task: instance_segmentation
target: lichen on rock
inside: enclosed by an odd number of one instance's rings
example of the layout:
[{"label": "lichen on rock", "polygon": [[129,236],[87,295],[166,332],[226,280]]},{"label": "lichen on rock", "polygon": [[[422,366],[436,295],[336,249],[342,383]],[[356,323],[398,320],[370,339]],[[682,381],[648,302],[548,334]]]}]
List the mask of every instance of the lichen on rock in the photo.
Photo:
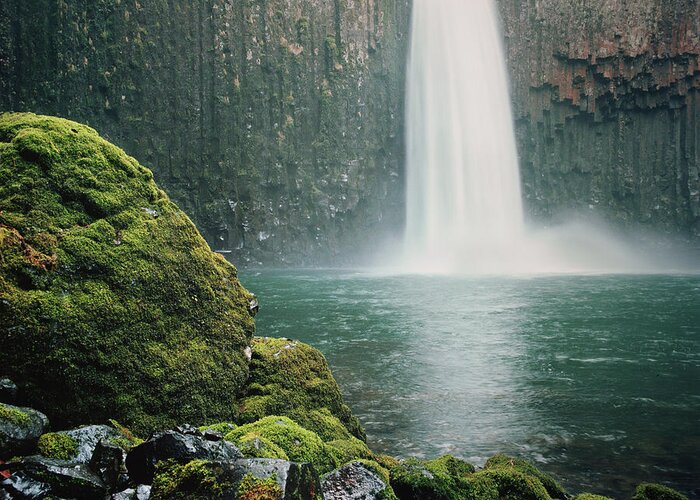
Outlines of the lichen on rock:
[{"label": "lichen on rock", "polygon": [[151,172],[86,126],[54,117],[8,113],[0,115],[0,343],[0,367],[23,388],[23,401],[47,412],[57,428],[115,417],[140,434],[179,423],[232,420],[236,410],[236,398],[247,377],[247,364],[244,352],[254,332],[254,323],[247,306],[252,297],[239,283],[236,269],[210,249],[187,216],[155,185]]}]

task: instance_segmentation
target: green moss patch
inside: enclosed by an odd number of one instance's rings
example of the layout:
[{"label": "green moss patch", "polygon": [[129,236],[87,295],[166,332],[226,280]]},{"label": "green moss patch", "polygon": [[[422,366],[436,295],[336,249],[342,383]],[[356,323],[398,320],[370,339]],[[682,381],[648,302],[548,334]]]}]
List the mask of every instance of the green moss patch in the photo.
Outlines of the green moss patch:
[{"label": "green moss patch", "polygon": [[203,460],[195,460],[183,465],[179,464],[174,461],[159,462],[156,466],[156,473],[153,480],[150,498],[154,500],[176,499],[185,500],[190,500],[219,497],[229,485],[220,483],[212,464]]},{"label": "green moss patch", "polygon": [[30,416],[18,409],[9,405],[3,404],[5,403],[0,403],[0,419],[4,420],[12,424],[17,425],[24,425],[30,423]]},{"label": "green moss patch", "polygon": [[244,352],[254,332],[254,321],[247,308],[252,297],[239,283],[236,269],[211,250],[187,216],[155,185],[151,172],[86,126],[62,119],[33,114],[0,114],[0,342],[13,348],[0,350],[0,367],[22,387],[29,406],[49,409],[51,421],[60,428],[115,418],[142,435],[183,422],[199,423],[236,419],[237,398],[249,373]]},{"label": "green moss patch", "polygon": [[78,446],[75,440],[68,435],[57,433],[46,433],[41,436],[38,441],[38,449],[41,454],[46,457],[62,460],[69,460],[76,457],[78,450]]},{"label": "green moss patch", "polygon": [[334,379],[324,356],[317,350],[303,343],[285,339],[263,338],[255,338],[252,347],[252,358],[250,366],[250,379],[240,406],[240,420],[249,423],[270,415],[282,415],[287,416],[304,427],[315,432],[325,441],[348,438],[350,434],[364,441],[366,436],[357,419],[343,402],[339,387]]},{"label": "green moss patch", "polygon": [[280,448],[292,461],[312,463],[319,473],[326,473],[336,468],[341,462],[335,449],[323,442],[319,436],[313,432],[302,427],[287,417],[279,416],[269,416],[253,423],[242,425],[226,435],[226,439],[235,443],[244,443],[256,438],[263,438]]},{"label": "green moss patch", "polygon": [[472,476],[476,479],[489,480],[495,485],[498,492],[498,498],[501,500],[552,500],[542,483],[537,478],[519,471],[513,468],[509,469],[503,468],[490,468],[477,473]]},{"label": "green moss patch", "polygon": [[632,495],[632,500],[689,500],[686,496],[673,489],[663,485],[651,483],[642,483],[637,487],[633,496]]},{"label": "green moss patch", "polygon": [[550,476],[540,471],[533,465],[525,460],[512,457],[503,454],[499,454],[488,459],[485,465],[485,469],[503,468],[507,470],[513,469],[536,478],[540,481],[552,498],[559,499],[566,499],[567,495],[563,488]]}]

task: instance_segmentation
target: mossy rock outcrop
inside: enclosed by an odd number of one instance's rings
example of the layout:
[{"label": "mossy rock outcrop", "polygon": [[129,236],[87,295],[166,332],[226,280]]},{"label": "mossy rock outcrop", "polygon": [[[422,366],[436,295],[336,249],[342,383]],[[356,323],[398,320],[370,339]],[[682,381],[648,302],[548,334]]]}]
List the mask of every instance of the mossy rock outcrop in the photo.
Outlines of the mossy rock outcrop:
[{"label": "mossy rock outcrop", "polygon": [[344,404],[341,392],[322,353],[308,345],[294,340],[262,337],[257,337],[253,340],[249,382],[240,405],[240,422],[250,423],[271,415],[280,415],[289,417],[303,427],[316,433],[325,441],[337,439],[347,439],[351,435],[364,441],[365,434],[357,418],[353,416],[348,406]]},{"label": "mossy rock outcrop", "polygon": [[88,127],[67,120],[30,114],[1,114],[0,119],[0,345],[0,367],[22,387],[23,403],[45,410],[57,428],[115,417],[139,434],[183,422],[202,423],[236,418],[236,396],[244,386],[248,373],[245,351],[254,333],[254,322],[249,311],[251,296],[239,283],[236,269],[209,248],[188,217],[156,186],[151,172]]}]

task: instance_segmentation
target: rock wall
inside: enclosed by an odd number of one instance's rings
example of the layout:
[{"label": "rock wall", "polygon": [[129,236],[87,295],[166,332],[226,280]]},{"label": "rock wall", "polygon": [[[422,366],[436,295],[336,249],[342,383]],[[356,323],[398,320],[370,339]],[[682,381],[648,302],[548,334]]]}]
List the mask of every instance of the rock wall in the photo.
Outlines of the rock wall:
[{"label": "rock wall", "polygon": [[229,252],[233,262],[304,265],[351,261],[367,246],[375,245],[380,234],[402,230],[403,84],[410,12],[409,0],[207,0],[7,0],[0,3],[0,110],[29,111],[57,115],[88,123],[153,170],[157,180],[196,223],[214,249]]},{"label": "rock wall", "polygon": [[508,63],[512,78],[512,91],[526,204],[532,215],[553,219],[569,208],[590,210],[624,223],[639,222],[685,235],[700,235],[700,3],[694,0],[499,0],[503,23]]}]

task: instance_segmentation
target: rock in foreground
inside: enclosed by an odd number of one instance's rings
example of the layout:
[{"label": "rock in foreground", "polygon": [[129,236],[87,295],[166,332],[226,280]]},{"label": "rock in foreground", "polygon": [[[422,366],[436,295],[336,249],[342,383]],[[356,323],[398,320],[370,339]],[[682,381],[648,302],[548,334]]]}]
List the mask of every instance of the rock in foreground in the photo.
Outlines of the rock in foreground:
[{"label": "rock in foreground", "polygon": [[235,397],[247,378],[246,350],[255,328],[249,309],[250,294],[238,282],[236,269],[209,248],[187,216],[154,184],[152,173],[86,126],[62,119],[28,114],[1,114],[0,119],[0,339],[0,364],[4,373],[22,387],[22,403],[45,409],[57,428],[114,418],[143,433],[187,421],[230,420],[236,411]]}]

